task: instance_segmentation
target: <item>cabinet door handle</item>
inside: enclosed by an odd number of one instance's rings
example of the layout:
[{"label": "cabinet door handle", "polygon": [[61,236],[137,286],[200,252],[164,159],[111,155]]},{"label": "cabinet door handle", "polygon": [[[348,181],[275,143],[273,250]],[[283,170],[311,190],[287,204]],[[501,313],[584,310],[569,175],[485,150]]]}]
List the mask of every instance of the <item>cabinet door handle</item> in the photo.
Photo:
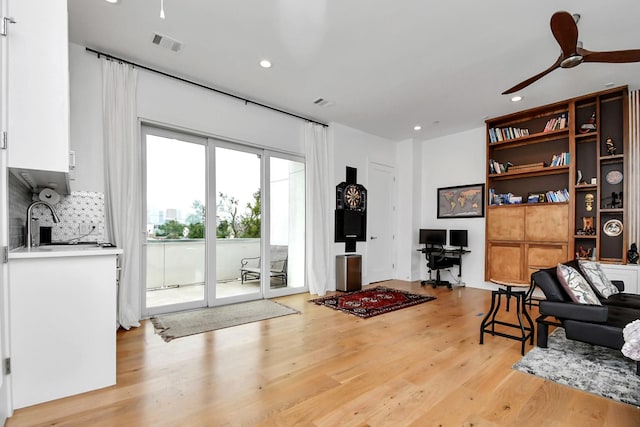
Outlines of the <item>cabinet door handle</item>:
[{"label": "cabinet door handle", "polygon": [[0,35],[3,36],[7,36],[8,34],[8,24],[14,24],[17,22],[11,17],[3,17],[2,19],[0,31]]},{"label": "cabinet door handle", "polygon": [[374,240],[377,239],[377,236],[372,236],[371,235],[370,240]]}]

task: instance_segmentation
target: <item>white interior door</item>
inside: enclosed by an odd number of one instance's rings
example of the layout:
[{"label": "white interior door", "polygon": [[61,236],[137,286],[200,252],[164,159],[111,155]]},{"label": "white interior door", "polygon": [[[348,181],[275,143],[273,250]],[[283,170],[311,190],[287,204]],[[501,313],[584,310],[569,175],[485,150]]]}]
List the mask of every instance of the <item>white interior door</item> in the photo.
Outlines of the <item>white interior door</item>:
[{"label": "white interior door", "polygon": [[369,163],[369,177],[367,189],[368,194],[367,213],[368,218],[367,231],[368,231],[366,268],[367,274],[366,279],[369,283],[391,279],[394,275],[395,263],[395,223],[394,219],[395,205],[395,180],[393,167],[375,163]]}]

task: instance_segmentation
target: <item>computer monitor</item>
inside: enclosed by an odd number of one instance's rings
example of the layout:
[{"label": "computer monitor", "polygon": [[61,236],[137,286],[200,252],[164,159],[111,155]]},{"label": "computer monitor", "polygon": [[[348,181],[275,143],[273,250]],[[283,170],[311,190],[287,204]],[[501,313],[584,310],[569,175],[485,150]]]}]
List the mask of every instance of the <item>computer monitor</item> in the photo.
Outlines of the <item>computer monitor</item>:
[{"label": "computer monitor", "polygon": [[446,229],[420,229],[419,240],[419,244],[429,244],[446,245]]},{"label": "computer monitor", "polygon": [[468,230],[449,230],[449,245],[455,247],[468,247]]}]

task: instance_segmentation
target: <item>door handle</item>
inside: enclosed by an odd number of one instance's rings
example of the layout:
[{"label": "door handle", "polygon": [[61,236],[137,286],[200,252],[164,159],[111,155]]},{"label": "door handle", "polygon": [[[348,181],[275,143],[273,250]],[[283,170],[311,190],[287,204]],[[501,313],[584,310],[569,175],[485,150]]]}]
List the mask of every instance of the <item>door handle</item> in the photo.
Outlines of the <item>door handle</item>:
[{"label": "door handle", "polygon": [[374,240],[377,239],[377,236],[372,236],[371,235],[370,240]]}]

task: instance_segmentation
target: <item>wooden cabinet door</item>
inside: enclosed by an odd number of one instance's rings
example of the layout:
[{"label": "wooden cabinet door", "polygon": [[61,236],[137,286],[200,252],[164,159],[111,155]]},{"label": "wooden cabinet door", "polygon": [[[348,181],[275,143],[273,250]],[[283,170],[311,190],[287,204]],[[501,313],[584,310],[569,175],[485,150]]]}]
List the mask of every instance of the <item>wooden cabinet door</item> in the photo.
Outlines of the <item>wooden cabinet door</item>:
[{"label": "wooden cabinet door", "polygon": [[491,208],[487,210],[486,232],[488,241],[523,241],[525,233],[524,229],[525,221],[525,206],[507,206]]},{"label": "wooden cabinet door", "polygon": [[528,244],[527,251],[527,275],[526,279],[528,279],[532,273],[541,269],[553,267],[557,266],[558,263],[562,263],[568,261],[567,250],[568,244]]},{"label": "wooden cabinet door", "polygon": [[531,242],[567,242],[569,238],[568,220],[569,206],[566,204],[552,205],[527,206],[525,218],[525,240]]},{"label": "wooden cabinet door", "polygon": [[487,262],[486,271],[487,275],[486,280],[493,279],[518,282],[525,280],[523,272],[524,264],[524,246],[516,243],[498,243],[494,242],[487,245]]}]

